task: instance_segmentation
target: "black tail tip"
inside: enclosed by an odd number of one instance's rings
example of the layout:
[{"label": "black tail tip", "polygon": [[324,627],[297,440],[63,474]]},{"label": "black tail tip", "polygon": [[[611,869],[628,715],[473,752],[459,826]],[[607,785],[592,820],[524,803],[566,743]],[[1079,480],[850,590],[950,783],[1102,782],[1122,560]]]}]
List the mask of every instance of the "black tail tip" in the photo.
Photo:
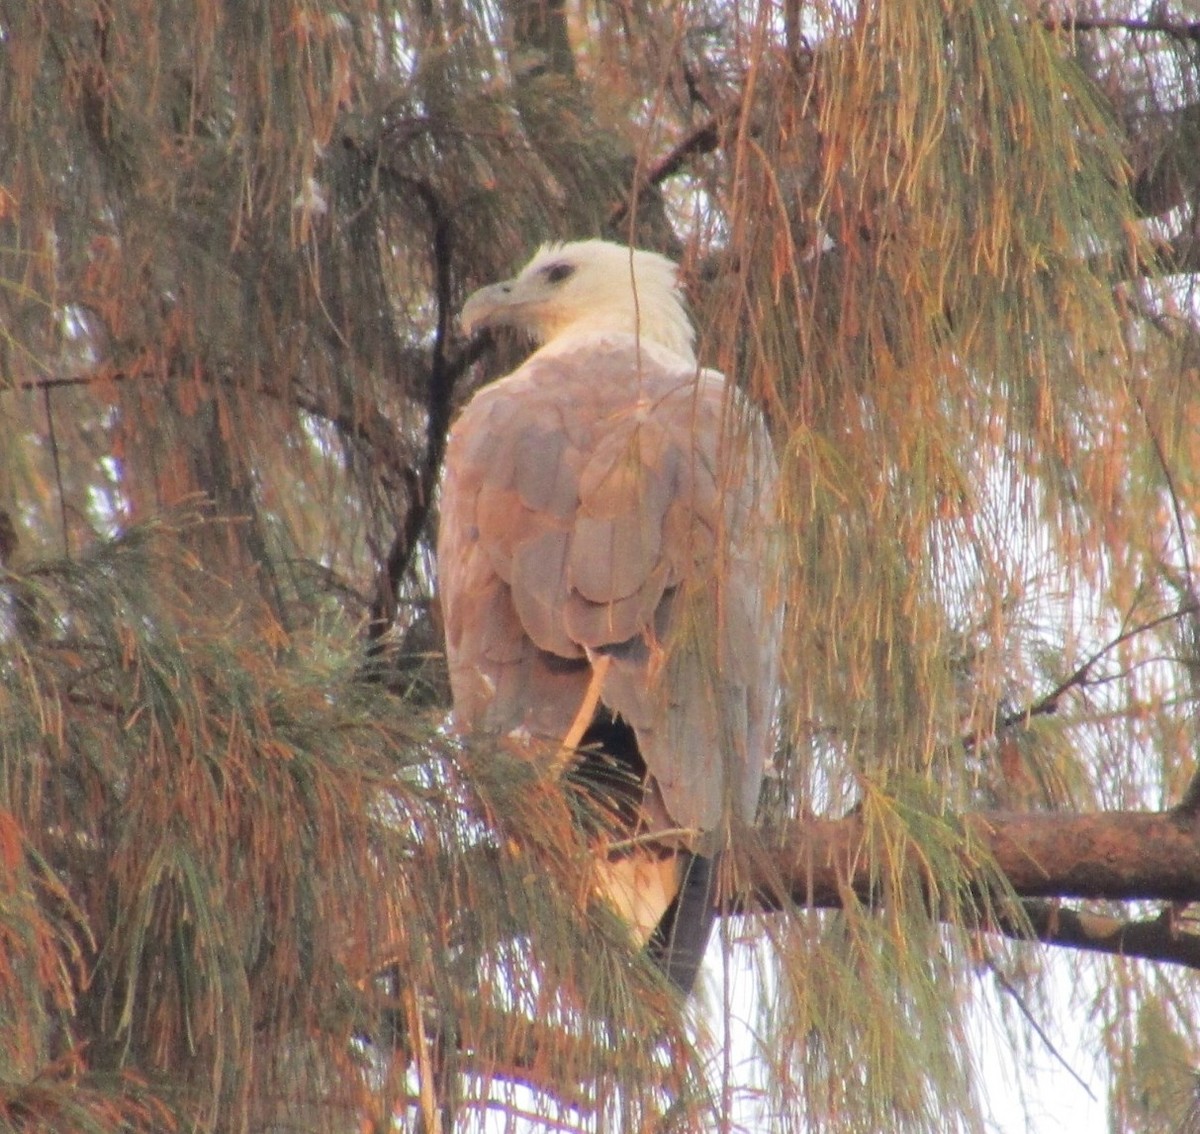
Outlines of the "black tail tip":
[{"label": "black tail tip", "polygon": [[686,997],[693,989],[716,919],[715,890],[717,875],[717,859],[695,855],[685,855],[682,884],[679,891],[656,928],[647,945],[650,955],[675,987]]}]

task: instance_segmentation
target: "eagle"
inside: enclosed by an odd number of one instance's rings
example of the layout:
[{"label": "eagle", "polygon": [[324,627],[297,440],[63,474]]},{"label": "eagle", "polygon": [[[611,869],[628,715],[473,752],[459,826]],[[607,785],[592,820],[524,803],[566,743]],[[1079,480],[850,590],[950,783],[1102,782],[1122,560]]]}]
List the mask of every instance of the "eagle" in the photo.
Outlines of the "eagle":
[{"label": "eagle", "polygon": [[699,367],[675,263],[656,253],[598,240],[543,245],[517,276],[471,294],[460,314],[465,334],[505,325],[525,332],[537,347],[518,369],[476,392],[453,424],[447,447],[441,497],[437,561],[455,724],[462,731],[560,747],[572,779],[612,819],[607,836],[595,838],[598,888],[684,996],[691,990],[716,914],[717,861],[736,824],[752,821],[773,738],[781,612],[771,567],[777,467],[764,419],[720,372]]}]

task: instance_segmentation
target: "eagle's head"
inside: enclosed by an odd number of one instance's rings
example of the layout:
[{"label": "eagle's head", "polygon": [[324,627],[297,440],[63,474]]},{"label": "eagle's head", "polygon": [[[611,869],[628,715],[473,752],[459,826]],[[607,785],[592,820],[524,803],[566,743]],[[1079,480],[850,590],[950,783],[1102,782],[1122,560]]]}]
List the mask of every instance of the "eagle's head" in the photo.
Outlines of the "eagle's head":
[{"label": "eagle's head", "polygon": [[662,255],[600,240],[589,240],[562,244],[544,244],[515,278],[482,288],[469,297],[461,313],[462,326],[468,334],[485,327],[511,326],[523,331],[544,345],[569,334],[603,331],[625,332],[664,346],[689,361],[693,361],[694,332],[679,289],[676,265]]}]

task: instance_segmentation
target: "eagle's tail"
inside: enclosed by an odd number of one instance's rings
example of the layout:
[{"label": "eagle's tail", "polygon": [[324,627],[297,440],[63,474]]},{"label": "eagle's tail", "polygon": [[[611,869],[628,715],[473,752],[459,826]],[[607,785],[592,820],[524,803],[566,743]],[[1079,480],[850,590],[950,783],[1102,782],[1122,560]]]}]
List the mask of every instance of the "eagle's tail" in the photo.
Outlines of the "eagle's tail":
[{"label": "eagle's tail", "polygon": [[672,983],[686,996],[691,992],[717,915],[715,896],[719,858],[685,853],[681,853],[682,882],[677,894],[651,936],[647,949]]}]

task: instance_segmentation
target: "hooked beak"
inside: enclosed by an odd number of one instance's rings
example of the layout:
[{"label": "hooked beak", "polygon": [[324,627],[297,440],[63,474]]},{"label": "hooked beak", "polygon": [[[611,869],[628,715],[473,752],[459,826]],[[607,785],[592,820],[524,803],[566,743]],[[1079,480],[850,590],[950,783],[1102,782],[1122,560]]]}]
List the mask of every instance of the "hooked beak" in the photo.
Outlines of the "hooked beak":
[{"label": "hooked beak", "polygon": [[514,281],[505,281],[483,287],[472,294],[465,303],[460,314],[460,323],[464,333],[469,337],[481,329],[515,322],[514,313],[520,303],[514,299]]}]

